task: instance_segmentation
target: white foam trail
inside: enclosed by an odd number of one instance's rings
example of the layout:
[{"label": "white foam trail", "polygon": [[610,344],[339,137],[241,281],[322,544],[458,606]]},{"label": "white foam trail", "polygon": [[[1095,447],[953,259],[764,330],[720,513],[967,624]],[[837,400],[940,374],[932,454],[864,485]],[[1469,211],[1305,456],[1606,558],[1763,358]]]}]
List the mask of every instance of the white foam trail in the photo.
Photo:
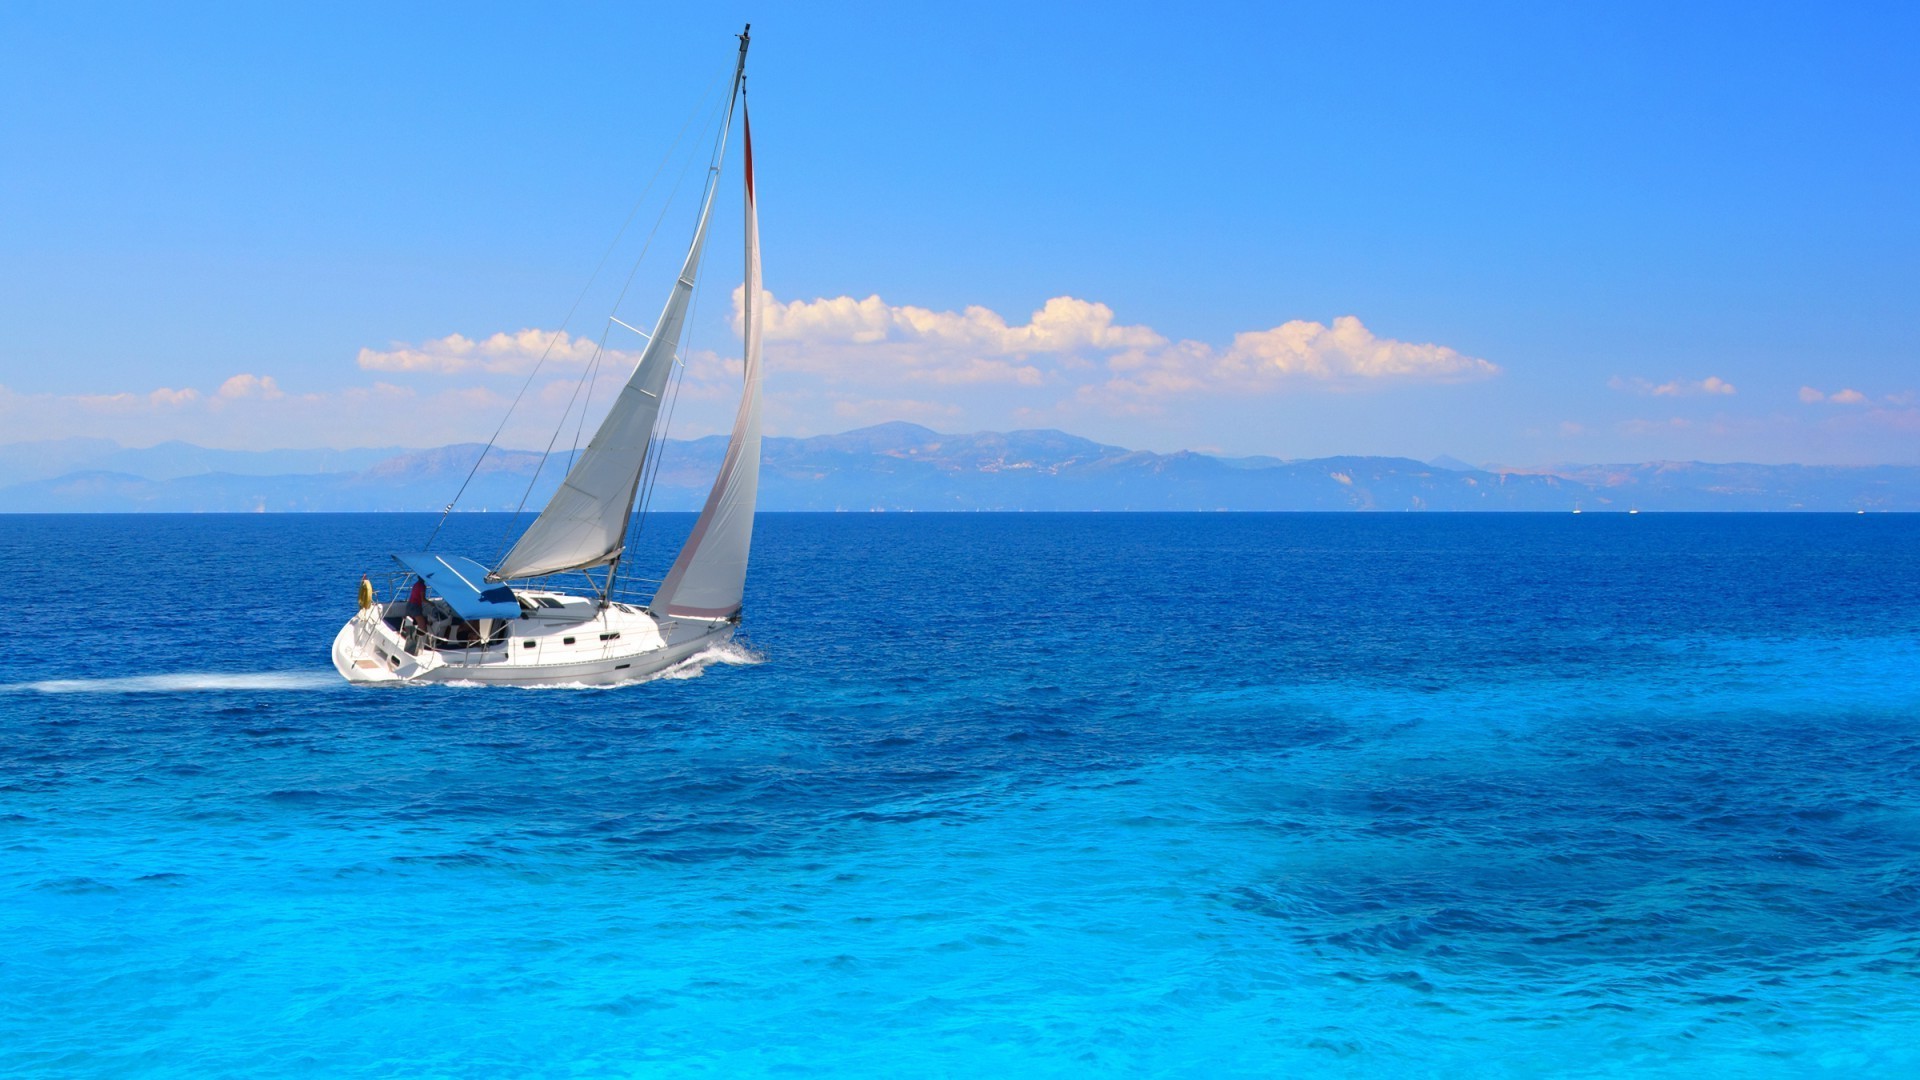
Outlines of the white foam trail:
[{"label": "white foam trail", "polygon": [[[522,685],[504,684],[515,689],[532,690],[581,690],[604,691],[640,685],[654,681],[699,678],[708,667],[718,664],[733,666],[746,666],[764,663],[766,657],[747,646],[731,640],[705,649],[666,669],[615,683],[592,684],[579,682],[567,683],[545,683]],[[436,684],[452,688],[479,688],[495,685],[475,680],[459,680]]]},{"label": "white foam trail", "polygon": [[295,672],[225,673],[185,673],[88,679],[61,679],[0,685],[0,692],[33,692],[49,694],[80,693],[161,693],[236,690],[301,691],[344,687],[346,682],[331,672]]},{"label": "white foam trail", "polygon": [[632,681],[639,683],[661,680],[681,680],[701,677],[708,667],[718,664],[733,666],[747,666],[765,662],[765,657],[732,640],[708,648],[670,667]]}]

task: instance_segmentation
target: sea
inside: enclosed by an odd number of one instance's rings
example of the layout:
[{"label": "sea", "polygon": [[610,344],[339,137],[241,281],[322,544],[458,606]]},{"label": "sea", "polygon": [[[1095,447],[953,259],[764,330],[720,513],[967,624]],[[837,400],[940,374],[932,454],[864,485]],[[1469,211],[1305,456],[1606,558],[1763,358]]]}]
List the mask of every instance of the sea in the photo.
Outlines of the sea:
[{"label": "sea", "polygon": [[[1178,1076],[1920,1076],[1920,516],[1605,514],[923,514],[760,515],[741,638],[650,681],[612,688],[349,687],[327,658],[363,572],[383,581],[391,552],[419,550],[436,519],[417,515],[0,516],[9,615],[0,685],[0,1073],[57,1076]],[[434,549],[491,558],[512,534],[503,514],[453,515]],[[637,533],[628,565],[664,570],[691,517],[655,514]]]}]

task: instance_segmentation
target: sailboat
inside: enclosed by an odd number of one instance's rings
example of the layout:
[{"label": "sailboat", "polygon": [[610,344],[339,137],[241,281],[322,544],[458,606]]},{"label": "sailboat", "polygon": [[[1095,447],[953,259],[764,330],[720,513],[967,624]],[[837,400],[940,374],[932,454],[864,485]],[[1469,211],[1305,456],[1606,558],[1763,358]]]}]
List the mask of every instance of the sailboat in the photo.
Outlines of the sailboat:
[{"label": "sailboat", "polygon": [[[739,55],[689,249],[635,367],[584,451],[575,458],[557,492],[504,556],[491,568],[467,557],[429,551],[394,555],[415,583],[404,598],[375,601],[363,585],[361,610],[337,633],[330,650],[335,669],[353,683],[473,682],[524,685],[624,682],[663,670],[732,638],[740,622],[760,462],[761,274],[750,128],[745,118],[744,85],[748,33],[739,34]],[[658,447],[654,432],[686,322],[736,105],[741,113],[745,207],[744,386],[722,464],[689,536],[649,601],[626,602],[614,589],[636,500]],[[553,574],[583,574],[589,588],[583,593],[550,586]]]}]

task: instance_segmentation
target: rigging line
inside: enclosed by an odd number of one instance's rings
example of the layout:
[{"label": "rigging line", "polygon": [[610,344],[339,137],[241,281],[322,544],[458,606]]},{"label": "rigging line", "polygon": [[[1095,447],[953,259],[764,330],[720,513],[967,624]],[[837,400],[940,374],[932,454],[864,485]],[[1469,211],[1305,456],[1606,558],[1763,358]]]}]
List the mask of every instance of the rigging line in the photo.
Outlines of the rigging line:
[{"label": "rigging line", "polygon": [[[711,209],[712,200],[717,195],[723,150],[726,144],[737,84],[729,85],[727,97],[715,104],[715,115],[721,118],[715,133],[706,177],[702,187],[701,212],[695,222],[694,243],[700,243]],[[633,508],[647,479],[648,467],[652,464],[654,476],[658,471],[658,451],[664,449],[664,433],[657,446],[650,431],[648,443],[627,499],[627,515],[622,524],[621,549],[627,546],[633,522]],[[702,279],[696,270],[692,281],[678,280],[690,288],[689,307],[697,302]],[[611,595],[614,578],[621,561],[617,555],[609,564],[607,590],[601,599]],[[617,312],[639,267],[637,260],[613,307]],[[681,358],[681,340],[675,340],[673,356],[679,375],[683,375],[685,366]],[[681,336],[690,333],[688,323],[692,316],[691,311],[681,324]],[[649,348],[654,344],[653,337],[648,337]],[[676,381],[673,394],[677,398],[678,385]],[[658,430],[657,411],[654,428]]]},{"label": "rigging line", "polygon": [[[567,409],[562,415],[553,436],[549,441],[507,526],[507,535],[511,536],[515,528],[533,489],[543,471],[559,433],[564,430],[565,418],[571,414],[573,403],[578,397],[580,386],[576,384],[574,395],[570,398]],[[689,158],[682,168],[668,197],[635,260],[620,294],[623,298],[634,276],[649,250],[690,169],[694,159]],[[603,327],[602,342],[607,332]],[[618,308],[619,299],[613,307]]]},{"label": "rigging line", "polygon": [[524,395],[595,282],[634,219],[700,111],[702,98],[696,98],[695,103],[656,169],[631,207],[627,216],[597,263],[595,268],[517,394],[496,430],[476,460],[453,499],[448,503],[423,549],[429,549],[444,525],[446,519],[472,481],[485,457],[497,441]]},{"label": "rigging line", "polygon": [[[676,365],[672,384],[668,394],[666,423],[659,425],[658,444],[652,460],[650,474],[644,477],[638,519],[633,525],[636,533],[643,528],[649,512],[651,499],[664,458],[664,452],[677,404],[677,399],[688,365],[680,360]],[[692,293],[686,331],[688,336],[686,355],[692,355],[692,336],[696,331],[698,310],[704,282],[697,281]]]},{"label": "rigging line", "polygon": [[591,399],[597,380],[597,373],[606,349],[606,339],[610,328],[604,328],[601,337],[596,347],[594,356],[583,376],[586,393],[578,420],[569,463],[577,459],[580,448],[580,439],[584,429],[584,421],[591,409]]},{"label": "rigging line", "polygon": [[[708,190],[717,183],[716,174],[719,168],[718,157],[724,144],[727,133],[723,122],[714,135],[714,146],[710,152],[708,176],[702,190],[702,203],[705,204]],[[639,268],[640,262],[636,259],[611,309],[615,314],[619,310]],[[732,87],[728,86],[728,97],[721,100],[713,106],[712,116],[721,116],[732,99]],[[690,158],[681,175],[682,182],[692,163]],[[694,234],[698,235],[700,222],[696,219]]]},{"label": "rigging line", "polygon": [[[650,507],[651,496],[660,470],[669,431],[687,366],[682,356],[692,353],[691,340],[697,320],[698,305],[704,281],[697,275],[692,285],[689,314],[683,325],[687,336],[685,352],[676,349],[673,379],[668,395],[666,424],[656,423],[657,435],[650,438],[648,456],[642,460],[642,473],[636,480],[636,499],[639,509],[636,515],[633,502],[629,504],[628,529],[635,531],[643,529]],[[706,182],[703,188],[703,205],[719,181],[719,158],[727,133],[724,126],[716,134]],[[739,79],[739,92],[744,96],[745,80],[742,74]],[[725,104],[730,107],[734,101],[731,89]]]}]

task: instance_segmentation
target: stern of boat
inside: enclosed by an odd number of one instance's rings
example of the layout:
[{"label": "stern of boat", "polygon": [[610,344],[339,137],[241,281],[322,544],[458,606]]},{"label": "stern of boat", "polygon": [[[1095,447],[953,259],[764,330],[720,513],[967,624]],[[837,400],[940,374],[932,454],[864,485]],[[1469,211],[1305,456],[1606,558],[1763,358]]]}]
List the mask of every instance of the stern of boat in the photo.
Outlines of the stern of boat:
[{"label": "stern of boat", "polygon": [[382,618],[384,605],[377,604],[361,611],[344,625],[332,642],[331,657],[336,670],[350,682],[367,684],[398,683],[415,680],[435,665],[430,658],[423,660],[408,653],[401,639],[386,626]]}]

